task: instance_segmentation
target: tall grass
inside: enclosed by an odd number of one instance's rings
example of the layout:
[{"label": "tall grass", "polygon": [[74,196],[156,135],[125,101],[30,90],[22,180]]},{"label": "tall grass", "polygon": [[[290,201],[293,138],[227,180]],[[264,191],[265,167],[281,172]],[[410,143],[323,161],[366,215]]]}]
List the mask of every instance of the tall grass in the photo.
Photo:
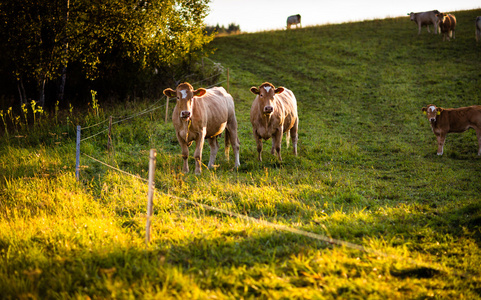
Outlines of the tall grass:
[{"label": "tall grass", "polygon": [[[446,108],[479,104],[481,48],[474,41],[472,20],[481,10],[455,12],[458,22],[456,40],[442,42],[442,36],[424,33],[417,36],[417,29],[407,17],[400,18],[221,37],[214,40],[212,59],[231,69],[230,93],[234,96],[241,144],[241,166],[236,172],[233,160],[227,161],[220,150],[215,170],[204,169],[201,176],[181,173],[182,160],[172,124],[164,124],[164,107],[113,126],[113,151],[107,151],[105,133],[82,142],[81,151],[134,175],[147,178],[149,148],[157,148],[156,190],[151,244],[145,245],[147,188],[144,181],[117,172],[82,155],[80,183],[74,177],[75,151],[74,125],[95,125],[111,115],[121,118],[143,111],[159,101],[146,102],[136,101],[100,109],[96,98],[95,107],[83,113],[59,112],[58,123],[38,121],[37,130],[17,129],[22,138],[4,134],[0,144],[0,293],[5,298],[266,298],[278,299],[369,298],[480,298],[481,231],[480,174],[481,166],[474,132],[448,135],[444,157],[437,156],[435,138],[420,109],[430,102]],[[298,158],[283,146],[283,162],[266,152],[263,162],[258,161],[249,118],[250,106],[254,98],[248,89],[265,81],[292,89],[298,99],[300,123]],[[360,245],[374,251],[361,251],[278,230],[258,222],[250,222],[193,205],[190,200],[247,216]],[[102,125],[81,131],[84,138],[106,128]],[[206,146],[203,156],[205,164],[210,151]]]}]

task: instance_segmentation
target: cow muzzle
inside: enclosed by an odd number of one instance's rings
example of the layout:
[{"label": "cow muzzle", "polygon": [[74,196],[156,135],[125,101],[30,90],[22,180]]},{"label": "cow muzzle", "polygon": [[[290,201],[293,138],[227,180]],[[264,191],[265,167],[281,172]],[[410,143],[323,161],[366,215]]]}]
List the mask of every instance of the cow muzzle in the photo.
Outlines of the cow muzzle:
[{"label": "cow muzzle", "polygon": [[274,109],[272,106],[268,105],[269,106],[265,106],[263,112],[265,115],[269,115],[273,113]]},{"label": "cow muzzle", "polygon": [[429,117],[429,121],[432,123],[436,122],[436,118],[435,117],[431,117],[430,119]]},{"label": "cow muzzle", "polygon": [[187,121],[189,120],[191,116],[191,112],[189,111],[181,111],[180,116],[180,118],[185,120]]}]

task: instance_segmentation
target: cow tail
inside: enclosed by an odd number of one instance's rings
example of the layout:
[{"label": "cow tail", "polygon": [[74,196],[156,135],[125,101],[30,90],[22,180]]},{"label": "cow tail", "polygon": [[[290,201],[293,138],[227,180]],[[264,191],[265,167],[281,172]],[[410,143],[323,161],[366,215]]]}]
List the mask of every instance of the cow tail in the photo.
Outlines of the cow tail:
[{"label": "cow tail", "polygon": [[225,130],[225,155],[227,159],[229,158],[230,142],[230,132],[227,130]]}]

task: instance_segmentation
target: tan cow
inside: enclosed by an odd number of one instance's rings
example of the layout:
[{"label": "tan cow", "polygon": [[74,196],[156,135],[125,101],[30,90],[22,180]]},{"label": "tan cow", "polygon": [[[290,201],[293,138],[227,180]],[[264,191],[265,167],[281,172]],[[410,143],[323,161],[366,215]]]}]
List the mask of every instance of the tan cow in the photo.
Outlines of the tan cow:
[{"label": "tan cow", "polygon": [[455,40],[455,34],[456,20],[455,16],[451,14],[439,13],[440,14],[436,14],[437,21],[440,29],[440,31],[443,35],[443,41],[447,38],[448,42],[451,37]]},{"label": "tan cow", "polygon": [[201,160],[203,147],[205,139],[207,139],[210,147],[210,158],[208,166],[211,169],[214,165],[219,146],[217,138],[225,129],[225,151],[227,159],[229,154],[229,144],[232,145],[235,157],[235,167],[240,167],[239,154],[240,147],[237,132],[237,124],[233,99],[231,95],[227,93],[225,89],[221,87],[216,87],[208,89],[200,88],[196,90],[188,83],[183,83],[178,85],[175,91],[169,88],[166,89],[162,92],[167,96],[176,98],[177,102],[173,112],[172,119],[173,123],[179,143],[182,149],[183,165],[183,172],[189,173],[188,160],[189,151],[188,148],[195,140],[196,148],[194,153],[195,163],[195,175],[201,174]]},{"label": "tan cow", "polygon": [[481,16],[477,16],[475,23],[476,31],[476,42],[478,42],[481,38]]},{"label": "tan cow", "polygon": [[464,132],[470,128],[475,129],[479,146],[478,151],[478,155],[481,155],[481,106],[477,105],[466,107],[445,109],[431,104],[422,108],[423,113],[427,115],[427,117],[430,122],[433,133],[436,135],[438,144],[437,154],[442,156],[446,134],[451,132],[458,133]]},{"label": "tan cow", "polygon": [[293,146],[293,152],[297,157],[298,125],[299,121],[298,116],[296,99],[292,91],[286,88],[282,87],[275,88],[271,83],[265,82],[259,88],[251,86],[250,91],[257,95],[251,107],[250,120],[253,127],[254,138],[257,144],[258,158],[261,162],[263,160],[261,155],[263,146],[262,140],[267,140],[272,138],[272,146],[271,153],[277,155],[278,159],[282,161],[281,152],[281,144],[283,133],[286,133],[286,143],[288,148],[289,142],[289,136],[292,140]]},{"label": "tan cow", "polygon": [[415,22],[418,26],[418,34],[421,34],[421,30],[422,26],[426,26],[427,30],[430,34],[429,24],[434,26],[434,33],[437,34],[437,27],[438,29],[436,14],[437,14],[441,13],[437,10],[433,10],[431,11],[422,12],[414,13],[412,12],[408,14],[410,16],[410,20]]}]

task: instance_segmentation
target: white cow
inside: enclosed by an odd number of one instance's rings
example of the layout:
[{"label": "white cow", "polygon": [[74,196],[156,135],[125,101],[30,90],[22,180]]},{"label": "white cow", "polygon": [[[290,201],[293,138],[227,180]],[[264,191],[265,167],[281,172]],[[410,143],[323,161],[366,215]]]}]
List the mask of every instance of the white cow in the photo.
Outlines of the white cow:
[{"label": "white cow", "polygon": [[433,10],[431,11],[422,12],[414,13],[412,12],[407,15],[410,15],[410,20],[415,22],[418,26],[418,35],[419,33],[420,35],[422,26],[426,26],[427,27],[427,31],[430,33],[429,25],[433,24],[434,28],[434,33],[437,34],[437,27],[438,27],[436,15],[440,13],[438,10]]}]

